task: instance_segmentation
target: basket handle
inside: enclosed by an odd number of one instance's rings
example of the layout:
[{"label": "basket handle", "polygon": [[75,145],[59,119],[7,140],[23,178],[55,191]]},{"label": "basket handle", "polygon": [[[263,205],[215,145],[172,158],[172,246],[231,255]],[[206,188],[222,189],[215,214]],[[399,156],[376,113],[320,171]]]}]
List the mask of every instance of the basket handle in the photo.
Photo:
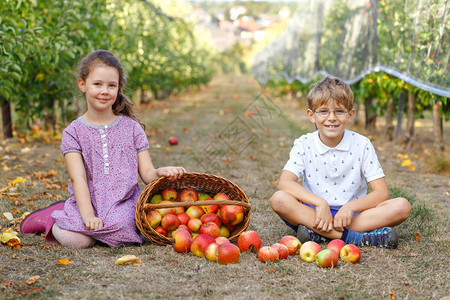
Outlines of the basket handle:
[{"label": "basket handle", "polygon": [[161,208],[171,208],[183,206],[195,206],[218,205],[235,205],[242,206],[244,210],[250,210],[252,206],[248,203],[240,201],[228,200],[204,200],[202,201],[197,201],[179,202],[152,204],[147,203],[143,205],[144,210],[151,210]]}]

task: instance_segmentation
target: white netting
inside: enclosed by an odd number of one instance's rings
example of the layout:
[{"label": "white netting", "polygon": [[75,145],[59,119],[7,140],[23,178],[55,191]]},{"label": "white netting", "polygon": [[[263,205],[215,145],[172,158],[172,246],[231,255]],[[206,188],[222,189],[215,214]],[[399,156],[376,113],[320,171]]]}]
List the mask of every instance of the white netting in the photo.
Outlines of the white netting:
[{"label": "white netting", "polygon": [[448,0],[322,0],[306,1],[299,1],[298,8],[289,26],[279,39],[271,43],[255,57],[252,69],[254,76],[264,86],[271,80],[282,77],[290,83],[296,80],[306,84],[319,75],[329,74],[340,77],[352,84],[371,72],[381,71],[391,74],[417,87],[445,97],[450,97],[450,80],[448,73],[450,51],[448,42],[450,29],[448,15]]}]

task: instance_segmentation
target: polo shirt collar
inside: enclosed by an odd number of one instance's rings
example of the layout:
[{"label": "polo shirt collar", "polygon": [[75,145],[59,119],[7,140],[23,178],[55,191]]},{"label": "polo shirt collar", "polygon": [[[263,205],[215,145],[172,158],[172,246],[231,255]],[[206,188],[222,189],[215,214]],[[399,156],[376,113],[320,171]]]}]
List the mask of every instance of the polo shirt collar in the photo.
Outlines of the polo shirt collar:
[{"label": "polo shirt collar", "polygon": [[341,151],[348,151],[350,150],[351,132],[346,129],[344,132],[344,135],[341,141],[336,147],[332,148],[329,147],[324,144],[320,139],[318,130],[314,132],[314,141],[319,153],[319,154],[323,155],[331,149],[335,149]]}]

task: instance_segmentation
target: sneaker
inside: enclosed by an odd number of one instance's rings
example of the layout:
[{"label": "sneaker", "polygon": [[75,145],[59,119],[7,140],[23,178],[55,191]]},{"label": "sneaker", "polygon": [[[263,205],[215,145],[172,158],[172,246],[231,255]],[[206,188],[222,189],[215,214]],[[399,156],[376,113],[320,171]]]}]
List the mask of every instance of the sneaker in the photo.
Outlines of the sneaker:
[{"label": "sneaker", "polygon": [[384,228],[377,229],[373,231],[363,233],[361,240],[361,244],[367,246],[372,246],[385,248],[389,249],[393,249],[397,248],[398,242],[397,234],[393,228],[389,227],[382,227]]},{"label": "sneaker", "polygon": [[316,233],[305,226],[301,225],[299,225],[297,231],[297,237],[300,241],[302,244],[308,241],[313,241],[318,243],[327,242],[328,239]]}]

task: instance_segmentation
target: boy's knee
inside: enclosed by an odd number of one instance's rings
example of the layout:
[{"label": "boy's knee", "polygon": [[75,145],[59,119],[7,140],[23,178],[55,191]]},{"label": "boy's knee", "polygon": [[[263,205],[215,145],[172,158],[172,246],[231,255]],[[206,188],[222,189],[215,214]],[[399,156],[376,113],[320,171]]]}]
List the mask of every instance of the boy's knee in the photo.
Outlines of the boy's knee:
[{"label": "boy's knee", "polygon": [[396,205],[395,209],[398,216],[405,220],[410,216],[411,210],[411,205],[407,199],[401,197],[396,199]]},{"label": "boy's knee", "polygon": [[278,191],[274,193],[270,199],[270,203],[272,208],[275,212],[282,211],[284,206],[285,206],[285,202],[288,195],[286,192],[282,191]]}]

